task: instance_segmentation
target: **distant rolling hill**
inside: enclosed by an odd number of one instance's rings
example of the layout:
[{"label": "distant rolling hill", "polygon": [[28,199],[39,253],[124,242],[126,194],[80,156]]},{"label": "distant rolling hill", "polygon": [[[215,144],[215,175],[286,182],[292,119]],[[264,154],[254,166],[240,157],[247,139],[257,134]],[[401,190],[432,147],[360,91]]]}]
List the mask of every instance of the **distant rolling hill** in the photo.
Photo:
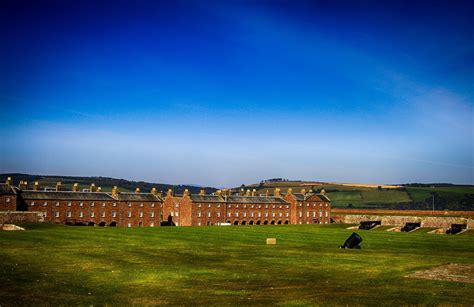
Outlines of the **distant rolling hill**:
[{"label": "distant rolling hill", "polygon": [[242,189],[256,189],[258,194],[273,193],[275,188],[280,188],[282,193],[286,193],[289,188],[292,188],[293,192],[299,192],[303,189],[319,192],[323,189],[331,200],[333,207],[339,208],[396,209],[420,209],[431,210],[433,206],[433,197],[436,210],[474,210],[474,186],[470,185],[456,185],[445,183],[421,184],[408,184],[388,185],[337,183],[331,183],[310,181],[300,181],[296,180],[288,181],[274,181],[270,180],[255,184],[245,185],[232,189],[235,191]]},{"label": "distant rolling hill", "polygon": [[206,193],[214,193],[217,189],[210,187],[201,187],[190,185],[174,185],[159,183],[152,183],[141,181],[134,181],[105,177],[89,177],[67,176],[39,175],[35,175],[16,173],[7,173],[5,174],[0,174],[0,181],[5,182],[8,176],[12,178],[14,185],[18,186],[20,180],[27,181],[31,189],[33,182],[38,181],[41,187],[55,187],[57,182],[62,182],[62,190],[71,190],[74,183],[78,183],[80,189],[86,188],[90,187],[91,183],[94,183],[96,187],[101,187],[103,191],[110,192],[113,186],[119,187],[119,190],[124,192],[129,191],[133,191],[138,187],[143,192],[149,192],[154,186],[159,191],[166,193],[168,189],[173,189],[175,193],[181,194],[186,188],[192,193],[198,193],[202,188],[206,190]]}]

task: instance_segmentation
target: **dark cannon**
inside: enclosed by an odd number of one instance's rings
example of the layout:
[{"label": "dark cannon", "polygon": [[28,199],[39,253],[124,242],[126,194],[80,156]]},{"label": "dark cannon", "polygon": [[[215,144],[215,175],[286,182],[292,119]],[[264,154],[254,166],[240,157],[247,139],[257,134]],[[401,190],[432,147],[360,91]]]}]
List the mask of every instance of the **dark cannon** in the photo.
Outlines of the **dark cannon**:
[{"label": "dark cannon", "polygon": [[359,249],[361,248],[360,244],[362,241],[362,239],[360,235],[354,232],[346,239],[346,240],[342,246],[339,248],[345,248],[352,249],[354,248]]},{"label": "dark cannon", "polygon": [[402,232],[409,232],[414,230],[419,227],[421,227],[421,223],[419,222],[408,222],[410,223],[406,223],[401,229]]},{"label": "dark cannon", "polygon": [[461,232],[462,230],[466,229],[467,225],[465,224],[452,224],[450,228],[446,231],[446,234],[456,234]]},{"label": "dark cannon", "polygon": [[373,228],[378,225],[381,225],[381,221],[361,221],[359,226],[358,229],[365,230],[369,230]]}]

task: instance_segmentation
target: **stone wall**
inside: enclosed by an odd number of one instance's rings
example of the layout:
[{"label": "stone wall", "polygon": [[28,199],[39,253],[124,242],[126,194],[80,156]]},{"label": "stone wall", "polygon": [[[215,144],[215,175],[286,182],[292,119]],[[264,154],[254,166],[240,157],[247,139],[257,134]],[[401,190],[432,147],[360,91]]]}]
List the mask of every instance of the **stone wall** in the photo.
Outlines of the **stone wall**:
[{"label": "stone wall", "polygon": [[333,221],[337,223],[352,224],[358,224],[362,221],[381,221],[381,226],[402,226],[409,222],[421,222],[421,227],[440,228],[449,228],[453,224],[467,224],[468,229],[474,227],[474,218],[456,217],[426,216],[410,216],[372,215],[340,214],[333,214],[332,217]]},{"label": "stone wall", "polygon": [[44,222],[43,212],[31,211],[27,212],[21,211],[0,211],[0,224],[6,224],[29,223],[35,223]]}]

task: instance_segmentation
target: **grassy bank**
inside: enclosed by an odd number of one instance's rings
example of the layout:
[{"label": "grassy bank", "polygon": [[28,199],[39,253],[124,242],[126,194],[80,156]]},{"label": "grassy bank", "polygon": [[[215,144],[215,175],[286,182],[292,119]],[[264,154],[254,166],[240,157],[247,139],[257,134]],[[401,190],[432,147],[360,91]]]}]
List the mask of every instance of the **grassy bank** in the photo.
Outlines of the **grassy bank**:
[{"label": "grassy bank", "polygon": [[[364,240],[362,250],[339,250],[339,246],[351,232],[341,225],[320,226],[315,225],[211,227],[147,228],[135,229],[79,227],[48,225],[27,225],[26,232],[0,232],[0,305],[66,304],[93,305],[116,304],[208,304],[360,304],[474,304],[474,285],[455,282],[420,280],[403,277],[414,271],[448,263],[474,264],[474,242],[472,232],[456,236],[430,235],[423,232],[405,233],[389,233],[381,231],[359,231]],[[277,237],[278,245],[265,246],[266,237]]]}]

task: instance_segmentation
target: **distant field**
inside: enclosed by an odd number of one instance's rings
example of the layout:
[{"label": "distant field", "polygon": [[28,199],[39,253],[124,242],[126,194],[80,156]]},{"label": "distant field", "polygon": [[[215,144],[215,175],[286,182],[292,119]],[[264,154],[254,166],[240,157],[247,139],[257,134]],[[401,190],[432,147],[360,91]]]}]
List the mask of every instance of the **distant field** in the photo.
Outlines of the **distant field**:
[{"label": "distant field", "polygon": [[[359,232],[363,238],[362,250],[342,250],[337,247],[353,232],[344,225],[235,226],[227,227],[197,227],[121,228],[76,227],[44,225],[26,225],[27,232],[0,232],[0,305],[128,305],[132,304],[215,305],[387,305],[461,305],[472,306],[474,302],[474,284],[470,283],[405,278],[408,274],[446,264],[474,265],[474,237],[472,232],[454,236],[442,235],[430,235],[421,230],[413,233],[390,233],[380,230]],[[269,237],[277,238],[277,245],[267,247],[264,240]]]},{"label": "distant field", "polygon": [[431,188],[431,187],[392,186],[379,189],[377,185],[347,184],[328,183],[293,181],[286,181],[282,182],[269,182],[247,186],[244,188],[257,189],[257,194],[274,193],[275,188],[280,188],[282,193],[286,193],[288,188],[292,188],[293,192],[299,192],[304,188],[307,192],[311,189],[319,191],[323,188],[331,200],[334,208],[344,208],[351,207],[355,208],[386,209],[427,209],[431,204],[432,193],[435,193],[435,203],[437,210],[472,210],[474,207],[474,187],[468,186],[444,186]]}]

